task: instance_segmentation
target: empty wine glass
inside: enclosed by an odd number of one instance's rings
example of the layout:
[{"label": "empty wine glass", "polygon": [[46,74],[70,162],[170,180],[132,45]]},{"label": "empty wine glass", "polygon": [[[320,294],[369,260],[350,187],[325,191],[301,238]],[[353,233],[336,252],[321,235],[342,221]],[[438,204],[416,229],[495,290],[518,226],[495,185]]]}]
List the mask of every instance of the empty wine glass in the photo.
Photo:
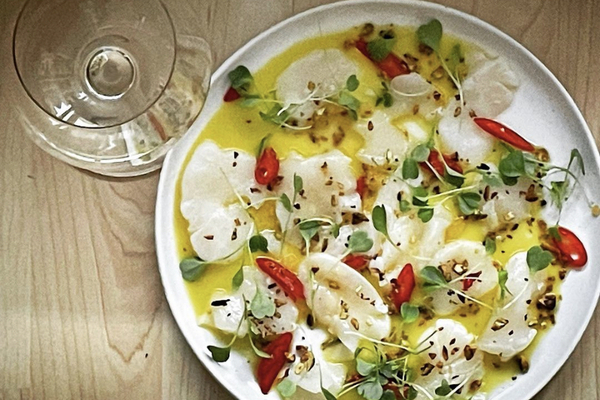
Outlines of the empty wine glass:
[{"label": "empty wine glass", "polygon": [[212,61],[208,44],[199,37],[180,34],[164,4],[158,0],[28,0],[21,11],[14,29],[13,50],[15,70],[23,88],[22,99],[15,102],[23,125],[35,142],[51,154],[73,165],[106,175],[117,176],[140,175],[160,167],[165,154],[187,130],[202,108],[208,88]]}]

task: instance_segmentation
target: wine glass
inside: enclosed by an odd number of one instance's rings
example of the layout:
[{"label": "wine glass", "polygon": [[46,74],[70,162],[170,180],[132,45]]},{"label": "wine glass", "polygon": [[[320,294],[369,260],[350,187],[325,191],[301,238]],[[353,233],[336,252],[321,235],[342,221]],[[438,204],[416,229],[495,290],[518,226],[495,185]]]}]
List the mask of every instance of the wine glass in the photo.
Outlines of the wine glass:
[{"label": "wine glass", "polygon": [[15,101],[23,126],[37,144],[54,156],[75,166],[108,176],[133,176],[143,174],[159,168],[166,153],[187,130],[202,109],[208,88],[212,61],[208,44],[199,37],[180,34],[165,5],[159,0],[27,0],[16,22],[13,37],[13,55],[15,70],[22,85],[22,99]]}]

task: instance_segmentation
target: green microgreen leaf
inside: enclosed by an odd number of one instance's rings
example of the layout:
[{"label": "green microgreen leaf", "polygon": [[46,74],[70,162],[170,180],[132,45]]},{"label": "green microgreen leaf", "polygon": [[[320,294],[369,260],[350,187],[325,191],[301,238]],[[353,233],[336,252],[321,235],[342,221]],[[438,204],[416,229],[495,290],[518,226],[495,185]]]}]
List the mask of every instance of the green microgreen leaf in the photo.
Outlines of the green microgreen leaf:
[{"label": "green microgreen leaf", "polygon": [[402,200],[400,201],[400,205],[399,207],[401,212],[408,212],[411,208],[410,202],[409,202],[406,200]]},{"label": "green microgreen leaf", "polygon": [[367,232],[359,230],[352,233],[348,241],[348,250],[352,253],[361,253],[369,251],[373,245],[373,239],[369,238]]},{"label": "green microgreen leaf", "polygon": [[268,296],[261,290],[257,288],[256,292],[251,302],[250,306],[250,310],[252,314],[255,318],[260,319],[273,316],[275,314],[276,308],[274,300]]},{"label": "green microgreen leaf", "polygon": [[235,291],[242,285],[244,278],[243,267],[241,267],[232,278],[232,290]]},{"label": "green microgreen leaf", "polygon": [[303,189],[303,181],[300,175],[294,174],[294,189],[295,193],[298,193],[302,191]]},{"label": "green microgreen leaf", "polygon": [[440,50],[440,42],[442,37],[443,31],[440,21],[436,19],[433,19],[426,24],[420,26],[417,31],[417,35],[420,42],[428,46],[432,49],[438,54]]},{"label": "green microgreen leaf", "polygon": [[415,400],[417,397],[418,396],[418,392],[413,386],[409,386],[407,395],[406,400]]},{"label": "green microgreen leaf", "polygon": [[272,358],[272,355],[269,354],[259,349],[255,344],[253,338],[252,330],[252,326],[250,320],[248,320],[248,328],[249,334],[248,332],[248,337],[251,347],[253,351],[258,357],[263,358]]},{"label": "green microgreen leaf", "polygon": [[462,192],[457,197],[458,205],[461,212],[465,215],[472,215],[475,211],[479,209],[479,204],[481,200],[481,196],[477,193],[473,192]]},{"label": "green microgreen leaf", "polygon": [[359,86],[359,82],[356,76],[354,74],[349,77],[348,78],[346,82],[346,89],[351,92],[355,91]]},{"label": "green microgreen leaf", "polygon": [[304,240],[308,243],[315,235],[319,230],[322,224],[318,221],[307,220],[300,223],[299,225],[300,233]]},{"label": "green microgreen leaf", "polygon": [[279,392],[282,397],[287,398],[293,396],[296,391],[297,387],[296,383],[295,383],[289,379],[286,378],[279,382],[276,387],[277,391]]},{"label": "green microgreen leaf", "polygon": [[402,175],[403,179],[407,180],[410,179],[415,179],[419,176],[419,172],[418,163],[412,158],[406,158],[403,163],[402,166]]},{"label": "green microgreen leaf", "polygon": [[508,272],[505,270],[499,270],[498,273],[498,280],[501,291],[501,299],[504,299],[506,293],[513,294],[507,289],[506,285],[508,278]]},{"label": "green microgreen leaf", "polygon": [[263,236],[259,234],[252,236],[249,241],[249,246],[252,253],[259,251],[266,252],[268,252],[268,243],[267,239]]},{"label": "green microgreen leaf", "polygon": [[486,253],[491,255],[495,253],[496,251],[496,242],[494,238],[489,236],[488,235],[485,239],[484,244],[486,251]]},{"label": "green microgreen leaf", "polygon": [[246,66],[240,65],[233,70],[229,72],[228,76],[230,80],[231,85],[234,89],[243,91],[247,91],[249,87],[253,82],[253,78],[250,72]]},{"label": "green microgreen leaf", "polygon": [[373,363],[368,362],[361,358],[356,358],[356,370],[360,375],[365,377],[368,376],[376,369],[377,365]]},{"label": "green microgreen leaf", "polygon": [[359,100],[348,92],[342,91],[339,96],[338,100],[338,104],[347,108],[352,116],[356,120],[358,117],[358,112],[360,108],[361,104]]},{"label": "green microgreen leaf", "polygon": [[382,398],[381,396],[380,400],[396,400],[396,397],[393,391],[389,390],[385,390],[383,393]]},{"label": "green microgreen leaf", "polygon": [[582,155],[581,154],[578,149],[572,149],[571,152],[570,159],[568,164],[567,169],[570,169],[571,165],[572,165],[573,161],[576,161],[583,175],[585,175],[585,167]]},{"label": "green microgreen leaf", "polygon": [[553,226],[548,229],[548,231],[549,235],[554,239],[558,241],[561,241],[561,237],[559,232],[558,230],[558,226]]},{"label": "green microgreen leaf", "polygon": [[179,265],[182,275],[183,279],[187,281],[194,281],[198,279],[204,272],[208,264],[199,258],[197,257],[190,257],[182,260]]},{"label": "green microgreen leaf", "polygon": [[413,159],[417,162],[426,162],[430,154],[430,149],[424,144],[420,144],[414,148],[411,153],[411,158]]},{"label": "green microgreen leaf", "polygon": [[367,400],[379,400],[383,394],[383,388],[381,384],[378,380],[376,381],[367,380],[359,385],[357,388],[357,393]]},{"label": "green microgreen leaf", "polygon": [[503,180],[502,180],[500,175],[495,173],[487,172],[487,171],[481,173],[482,179],[485,184],[490,186],[491,187],[499,187],[503,185]]},{"label": "green microgreen leaf", "polygon": [[257,157],[261,157],[260,156],[265,148],[266,146],[267,141],[271,138],[272,134],[269,134],[262,138],[260,142],[256,153]]},{"label": "green microgreen leaf", "polygon": [[541,270],[545,269],[552,261],[555,257],[548,251],[544,250],[539,246],[532,246],[527,252],[527,256],[526,260],[530,270],[534,273]]},{"label": "green microgreen leaf", "polygon": [[501,160],[499,164],[498,169],[500,173],[503,177],[512,178],[517,178],[526,175],[525,166],[525,158],[523,152],[515,150],[511,152],[505,157]]},{"label": "green microgreen leaf", "polygon": [[432,218],[434,214],[434,209],[429,207],[425,208],[421,208],[416,215],[420,218],[423,223],[425,223],[429,222]]},{"label": "green microgreen leaf", "polygon": [[391,52],[396,42],[396,37],[387,38],[379,37],[367,43],[367,50],[370,56],[373,60],[378,62],[384,60]]},{"label": "green microgreen leaf", "polygon": [[212,357],[215,362],[225,362],[229,359],[231,348],[230,346],[226,347],[220,347],[209,345],[207,347],[210,352]]},{"label": "green microgreen leaf", "polygon": [[447,380],[444,379],[442,382],[441,386],[435,389],[435,394],[439,396],[445,396],[449,395],[452,391],[452,389],[449,385],[447,381]]},{"label": "green microgreen leaf", "polygon": [[285,209],[290,213],[292,212],[292,207],[291,202],[287,194],[283,193],[280,197],[280,201]]},{"label": "green microgreen leaf", "polygon": [[330,392],[328,390],[321,386],[321,391],[324,396],[326,400],[337,400],[335,396]]},{"label": "green microgreen leaf", "polygon": [[400,311],[404,322],[407,323],[411,323],[417,320],[419,316],[420,312],[418,307],[411,304],[407,302],[406,302],[401,305],[401,307]]},{"label": "green microgreen leaf", "polygon": [[242,107],[245,108],[251,108],[255,107],[263,101],[263,99],[258,95],[253,95],[245,94],[242,101],[238,104]]},{"label": "green microgreen leaf", "polygon": [[417,187],[413,188],[413,193],[412,204],[415,206],[420,207],[424,207],[428,205],[428,196],[427,191],[423,188],[419,186],[420,187]]},{"label": "green microgreen leaf", "polygon": [[281,125],[286,122],[290,115],[288,111],[283,109],[281,105],[275,104],[267,113],[259,112],[260,117],[265,121],[273,123],[277,125]]},{"label": "green microgreen leaf", "polygon": [[448,183],[458,188],[463,186],[465,180],[465,176],[454,170],[445,166],[445,171],[444,180]]},{"label": "green microgreen leaf", "polygon": [[447,282],[442,273],[435,267],[431,266],[427,266],[420,271],[420,277],[424,282],[424,287],[433,289],[436,288],[446,286]]},{"label": "green microgreen leaf", "polygon": [[458,66],[461,62],[462,57],[462,52],[460,44],[456,43],[452,48],[448,58],[448,68],[452,71],[456,71],[456,70]]},{"label": "green microgreen leaf", "polygon": [[372,215],[372,220],[374,228],[379,232],[383,234],[387,237],[388,236],[387,225],[387,217],[385,208],[381,205],[378,205],[373,208]]}]

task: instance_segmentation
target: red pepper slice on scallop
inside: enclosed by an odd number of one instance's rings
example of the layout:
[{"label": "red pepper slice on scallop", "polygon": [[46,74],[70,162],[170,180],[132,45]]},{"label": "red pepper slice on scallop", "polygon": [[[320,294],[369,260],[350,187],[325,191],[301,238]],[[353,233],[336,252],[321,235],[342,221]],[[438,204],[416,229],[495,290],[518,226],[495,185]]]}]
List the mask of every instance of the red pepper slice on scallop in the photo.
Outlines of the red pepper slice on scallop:
[{"label": "red pepper slice on scallop", "polygon": [[530,143],[513,130],[499,122],[491,119],[479,117],[476,117],[472,119],[480,128],[489,134],[503,141],[520,150],[528,152],[533,152],[536,148]]},{"label": "red pepper slice on scallop", "polygon": [[410,301],[415,285],[415,277],[413,268],[411,264],[406,264],[399,274],[398,278],[392,280],[391,282],[392,288],[390,296],[393,303],[397,310],[400,310],[403,303]]},{"label": "red pepper slice on scallop", "polygon": [[232,102],[240,98],[241,98],[241,96],[238,91],[233,88],[234,87],[229,87],[229,88],[222,99],[226,102]]},{"label": "red pepper slice on scallop", "polygon": [[259,268],[273,279],[284,292],[294,301],[302,300],[305,299],[303,284],[295,274],[274,260],[266,257],[257,257],[256,262]]},{"label": "red pepper slice on scallop", "polygon": [[254,174],[256,182],[263,185],[267,185],[272,182],[277,178],[279,170],[279,161],[276,153],[272,147],[266,147],[258,158],[256,165]]},{"label": "red pepper slice on scallop", "polygon": [[290,347],[293,337],[292,333],[288,332],[280,335],[264,347],[263,351],[271,356],[270,358],[261,358],[258,364],[257,371],[257,379],[262,393],[266,394],[270,391],[277,376],[281,370],[288,361],[286,354],[290,351]]},{"label": "red pepper slice on scallop", "polygon": [[[444,163],[451,169],[461,174],[463,173],[463,169],[458,162],[452,155],[444,154],[440,155],[439,151],[432,149],[429,154],[428,158],[428,162],[438,175],[445,176],[445,167]],[[430,170],[429,165],[422,163],[421,166]]]},{"label": "red pepper slice on scallop", "polygon": [[360,255],[350,254],[343,259],[343,262],[352,268],[358,271],[360,271],[364,269],[368,266],[370,260],[368,256]]},{"label": "red pepper slice on scallop", "polygon": [[587,263],[588,257],[585,247],[579,238],[571,231],[563,227],[558,227],[557,231],[560,239],[552,237],[552,244],[556,250],[558,258],[567,266],[575,268],[581,268]]},{"label": "red pepper slice on scallop", "polygon": [[406,62],[401,59],[394,54],[390,52],[383,60],[379,61],[374,60],[370,54],[369,54],[367,42],[363,39],[359,39],[355,44],[356,47],[361,53],[375,64],[390,79],[400,75],[409,74],[410,70]]}]

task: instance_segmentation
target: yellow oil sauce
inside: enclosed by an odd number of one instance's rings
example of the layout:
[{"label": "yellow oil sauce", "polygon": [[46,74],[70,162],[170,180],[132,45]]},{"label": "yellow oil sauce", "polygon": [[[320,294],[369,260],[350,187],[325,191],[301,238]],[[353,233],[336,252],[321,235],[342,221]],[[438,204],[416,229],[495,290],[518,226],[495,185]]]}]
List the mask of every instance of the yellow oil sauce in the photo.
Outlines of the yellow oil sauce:
[{"label": "yellow oil sauce", "polygon": [[[336,148],[352,159],[352,168],[358,178],[362,172],[362,164],[356,157],[357,151],[364,146],[364,138],[353,129],[353,122],[350,118],[334,114],[323,124],[316,123],[310,132],[285,130],[261,119],[256,108],[244,108],[235,103],[224,103],[211,119],[188,154],[176,185],[175,218],[175,230],[180,258],[195,256],[189,237],[187,221],[183,217],[179,208],[181,200],[181,176],[196,147],[205,140],[212,140],[222,148],[236,148],[256,155],[261,140],[269,135],[269,145],[284,159],[292,150],[306,157],[323,153]],[[253,73],[257,90],[266,93],[275,88],[277,77],[294,61],[314,50],[334,48],[342,51],[359,66],[359,87],[353,94],[363,102],[359,114],[364,117],[373,112],[372,104],[382,81],[378,68],[348,42],[358,36],[359,27],[350,31],[306,40],[295,45],[270,60],[263,68]],[[211,295],[218,289],[230,290],[232,278],[246,260],[240,258],[228,264],[221,264],[207,268],[205,273],[197,281],[185,283],[196,313],[200,315],[208,312]],[[394,27],[398,38],[394,51],[398,54],[418,55],[420,59],[420,74],[434,83],[441,96],[441,106],[456,93],[448,78],[435,78],[440,63],[435,55],[425,55],[420,53],[414,29]],[[493,256],[502,266],[514,254],[539,244],[539,231],[536,223],[522,225],[510,233],[511,239],[505,236],[497,241],[497,249]],[[486,374],[482,390],[489,391],[498,384],[509,379],[518,372],[515,362],[505,364],[492,357],[486,357]],[[462,239],[484,241],[486,233],[482,221],[458,219],[445,232],[447,241]],[[492,312],[482,307],[476,315],[465,314],[460,310],[450,317],[461,323],[474,335],[481,334]],[[411,343],[416,344],[423,332],[436,321],[422,318],[409,325],[403,327],[400,317],[393,317],[397,329],[403,332]],[[278,229],[274,211],[274,202],[267,202],[258,210],[253,212],[259,228]],[[406,124],[416,124],[427,132],[432,132],[435,126],[417,115],[407,115],[396,118],[393,122],[401,131]],[[302,259],[300,251],[287,246],[282,258],[285,265],[294,270]],[[442,54],[447,54],[458,41],[445,36],[442,42]],[[356,393],[351,392],[341,398],[346,400],[361,399]],[[492,304],[495,293],[491,293],[480,300]],[[423,299],[426,295],[416,288],[414,299]],[[367,198],[364,203],[365,210],[372,206],[373,198]],[[343,132],[343,140],[335,140],[339,132]],[[468,44],[461,43],[464,49],[469,48]],[[498,159],[498,154],[492,154],[491,158]]]}]

